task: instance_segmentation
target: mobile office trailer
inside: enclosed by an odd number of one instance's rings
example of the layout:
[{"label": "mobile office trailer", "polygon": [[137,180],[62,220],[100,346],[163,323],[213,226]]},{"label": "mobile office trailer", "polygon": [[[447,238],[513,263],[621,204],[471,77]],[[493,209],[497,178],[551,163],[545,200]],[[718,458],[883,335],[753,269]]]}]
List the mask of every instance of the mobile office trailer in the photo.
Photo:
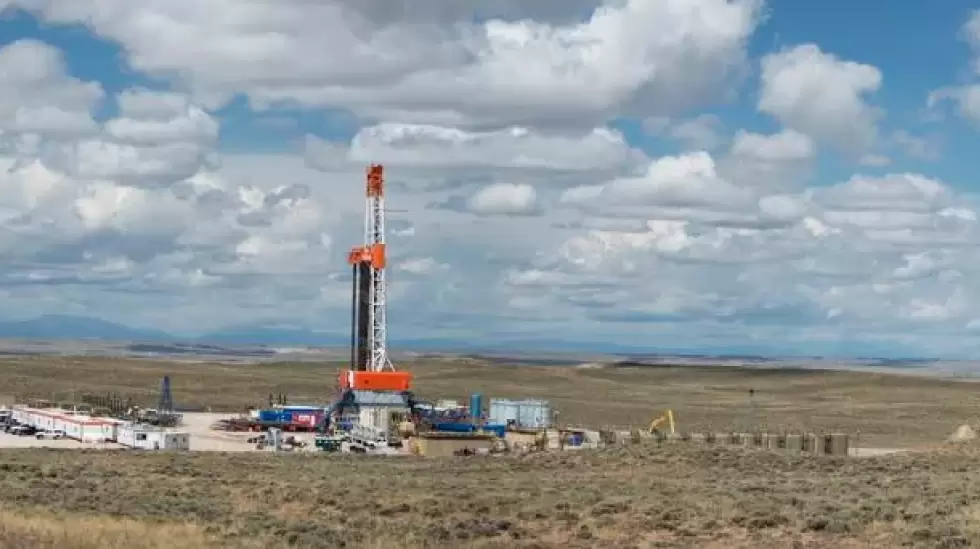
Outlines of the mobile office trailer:
[{"label": "mobile office trailer", "polygon": [[56,410],[24,408],[15,410],[12,415],[13,419],[19,423],[30,426],[38,430],[64,432],[66,437],[80,441],[93,443],[113,441],[116,437],[116,427],[118,421],[92,417],[75,413],[65,410]]},{"label": "mobile office trailer", "polygon": [[187,432],[169,430],[136,424],[120,425],[117,441],[120,444],[133,449],[150,450],[181,451],[186,451],[190,449],[190,436]]}]

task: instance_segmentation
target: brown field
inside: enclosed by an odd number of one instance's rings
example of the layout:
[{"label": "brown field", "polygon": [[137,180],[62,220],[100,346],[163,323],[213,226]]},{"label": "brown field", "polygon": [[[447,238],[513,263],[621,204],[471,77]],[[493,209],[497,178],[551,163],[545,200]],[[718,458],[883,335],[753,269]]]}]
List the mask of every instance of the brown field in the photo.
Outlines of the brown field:
[{"label": "brown field", "polygon": [[[765,548],[967,547],[980,545],[980,447],[967,444],[915,453],[871,458],[818,457],[754,450],[688,445],[629,445],[602,450],[526,456],[436,459],[208,453],[173,455],[84,450],[0,450],[0,548],[116,549],[229,547],[487,548],[642,547]],[[597,369],[487,365],[470,360],[435,359],[409,366],[417,375],[418,392],[427,398],[463,397],[473,390],[488,396],[547,397],[569,422],[596,425],[640,425],[664,408],[673,408],[683,430],[749,427],[831,429],[859,432],[862,446],[903,446],[941,443],[960,423],[974,423],[978,401],[976,384],[884,375],[698,367],[662,367]],[[176,402],[232,411],[262,403],[270,392],[285,392],[293,402],[324,401],[332,388],[337,364],[214,365],[122,360],[29,358],[0,360],[0,393],[63,400],[84,392],[129,394],[152,405],[161,375],[171,374]],[[747,389],[755,388],[754,406],[748,406]]]}]

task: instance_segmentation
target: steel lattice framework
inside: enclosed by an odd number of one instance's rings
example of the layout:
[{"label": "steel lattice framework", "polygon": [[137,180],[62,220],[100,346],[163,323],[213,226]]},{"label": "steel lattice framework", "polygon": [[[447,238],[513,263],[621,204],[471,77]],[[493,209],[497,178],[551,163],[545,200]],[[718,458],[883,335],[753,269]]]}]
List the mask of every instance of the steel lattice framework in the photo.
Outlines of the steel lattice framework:
[{"label": "steel lattice framework", "polygon": [[[386,244],[385,237],[386,229],[385,224],[386,210],[383,166],[373,165],[368,168],[367,181],[367,205],[365,215],[365,245],[371,252],[374,259],[371,266],[370,303],[370,319],[371,333],[369,351],[369,371],[395,371],[387,351],[387,289],[385,257]],[[380,254],[380,261],[375,257]]]}]

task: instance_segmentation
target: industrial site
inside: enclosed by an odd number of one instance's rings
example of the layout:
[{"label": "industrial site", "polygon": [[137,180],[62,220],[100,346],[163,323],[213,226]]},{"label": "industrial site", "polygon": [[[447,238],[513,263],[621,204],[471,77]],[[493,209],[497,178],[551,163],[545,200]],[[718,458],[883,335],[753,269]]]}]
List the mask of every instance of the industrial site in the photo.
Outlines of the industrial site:
[{"label": "industrial site", "polygon": [[466,395],[464,401],[447,399],[431,401],[414,392],[412,372],[395,368],[387,347],[385,205],[384,168],[374,164],[367,169],[364,243],[351,250],[348,259],[352,272],[350,365],[336,372],[336,386],[324,392],[321,402],[286,403],[287,395],[271,396],[266,407],[251,407],[237,415],[176,411],[169,375],[162,378],[156,408],[144,408],[120,397],[83,395],[81,403],[23,402],[0,411],[7,437],[18,437],[35,445],[97,445],[102,448],[174,451],[245,451],[249,450],[334,452],[380,455],[412,455],[436,457],[592,449],[646,438],[660,443],[700,443],[776,449],[822,455],[849,455],[849,439],[847,433],[783,432],[705,432],[677,431],[674,410],[665,410],[642,427],[625,430],[600,429],[596,426],[563,422],[561,413],[546,400],[490,397],[485,405],[482,393]]},{"label": "industrial site", "polygon": [[[41,354],[0,358],[0,494],[1,541],[32,547],[165,547],[174,538],[184,547],[584,547],[850,548],[871,546],[968,547],[973,538],[972,505],[940,515],[948,490],[968,499],[980,480],[966,464],[980,455],[970,418],[976,417],[972,383],[906,375],[781,366],[620,361],[526,365],[515,359],[429,354],[394,359],[387,343],[384,169],[374,164],[366,172],[365,242],[351,250],[351,342],[348,357],[291,362],[198,360]],[[915,487],[880,488],[882,474]],[[153,478],[165,495],[137,489]],[[44,510],[45,518],[23,512],[23,503]],[[888,522],[902,521],[902,527],[880,528]],[[92,532],[75,540],[72,531]]]},{"label": "industrial site", "polygon": [[973,163],[980,136],[980,2],[777,2],[773,0],[470,0],[0,0],[0,549],[980,549],[980,186]]}]

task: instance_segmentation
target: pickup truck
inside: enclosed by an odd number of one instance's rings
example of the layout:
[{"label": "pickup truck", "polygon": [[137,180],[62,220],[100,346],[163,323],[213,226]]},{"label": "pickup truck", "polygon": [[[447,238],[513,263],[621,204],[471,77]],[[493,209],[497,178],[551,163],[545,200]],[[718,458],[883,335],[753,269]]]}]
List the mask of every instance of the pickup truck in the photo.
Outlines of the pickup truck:
[{"label": "pickup truck", "polygon": [[38,431],[35,435],[38,440],[45,439],[52,439],[57,440],[62,438],[66,435],[63,431],[59,430],[45,430],[43,431]]},{"label": "pickup truck", "polygon": [[10,428],[9,433],[14,435],[23,436],[28,436],[36,433],[36,431],[33,427],[25,425],[18,425]]}]

